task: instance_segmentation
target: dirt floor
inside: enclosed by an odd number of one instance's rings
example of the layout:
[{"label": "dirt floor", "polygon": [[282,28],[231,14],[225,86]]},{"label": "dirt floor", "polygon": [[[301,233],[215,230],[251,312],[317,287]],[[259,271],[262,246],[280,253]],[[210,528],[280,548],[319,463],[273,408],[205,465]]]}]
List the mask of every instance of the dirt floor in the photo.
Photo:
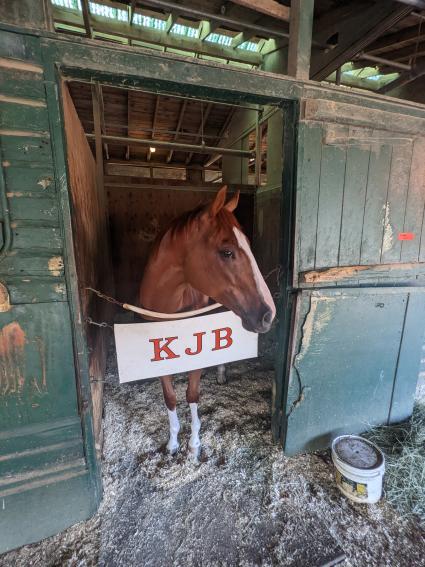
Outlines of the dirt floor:
[{"label": "dirt floor", "polygon": [[345,554],[344,566],[417,567],[425,565],[425,538],[417,523],[401,520],[385,500],[370,506],[353,504],[338,492],[333,481],[333,472],[328,453],[285,457],[280,448],[272,444],[270,429],[271,370],[263,369],[257,361],[228,365],[229,383],[223,386],[216,385],[215,370],[207,371],[203,379],[202,402],[200,406],[203,448],[199,464],[191,462],[186,447],[190,430],[190,412],[184,400],[185,382],[183,377],[177,378],[182,448],[174,458],[166,455],[167,421],[159,380],[119,386],[113,363],[107,378],[105,393],[105,438],[103,471],[104,499],[96,516],[38,544],[27,546],[0,557],[0,566],[137,566],[144,567],[293,566],[306,567],[332,564],[333,560]]}]

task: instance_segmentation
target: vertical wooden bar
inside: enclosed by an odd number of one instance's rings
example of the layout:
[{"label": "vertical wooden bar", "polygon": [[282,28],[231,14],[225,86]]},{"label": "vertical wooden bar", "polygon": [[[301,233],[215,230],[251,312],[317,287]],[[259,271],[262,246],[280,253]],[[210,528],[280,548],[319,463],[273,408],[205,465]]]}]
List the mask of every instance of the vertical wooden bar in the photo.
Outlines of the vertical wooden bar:
[{"label": "vertical wooden bar", "polygon": [[314,0],[292,0],[291,4],[290,21],[290,31],[288,57],[288,65],[287,74],[298,79],[309,80],[312,38],[312,32],[314,9]]},{"label": "vertical wooden bar", "polygon": [[84,24],[87,36],[92,39],[92,29],[90,19],[90,15],[89,4],[88,0],[82,0],[81,4]]},{"label": "vertical wooden bar", "polygon": [[261,154],[262,146],[262,127],[260,123],[260,112],[257,112],[256,123],[256,131],[255,154],[255,184],[258,188],[261,184],[261,158],[262,158]]},{"label": "vertical wooden bar", "polygon": [[95,146],[96,170],[96,181],[99,195],[103,204],[105,200],[104,187],[103,151],[102,146],[101,119],[101,108],[100,101],[101,97],[100,86],[97,82],[95,85],[92,85],[93,120],[94,122]]}]

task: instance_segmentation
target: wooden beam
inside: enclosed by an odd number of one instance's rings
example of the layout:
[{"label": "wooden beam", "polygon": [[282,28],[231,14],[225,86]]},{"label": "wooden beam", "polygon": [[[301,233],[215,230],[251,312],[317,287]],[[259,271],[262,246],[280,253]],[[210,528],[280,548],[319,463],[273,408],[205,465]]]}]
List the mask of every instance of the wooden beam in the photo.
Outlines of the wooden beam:
[{"label": "wooden beam", "polygon": [[[192,152],[202,154],[210,154],[219,153],[223,155],[232,155],[240,157],[251,157],[253,152],[246,150],[240,150],[229,148],[214,147],[210,146],[184,143],[158,140],[145,139],[135,138],[124,136],[107,135],[100,138],[103,140],[118,145],[130,145],[147,147],[151,146],[163,149],[172,149],[187,152]],[[86,134],[87,139],[97,139],[96,134]]]},{"label": "wooden beam", "polygon": [[[203,133],[204,128],[209,115],[213,106],[213,103],[208,103],[206,109],[201,118],[201,122],[198,129],[197,133],[195,137],[194,143],[197,143],[199,138]],[[191,152],[188,156],[186,160],[186,161],[187,166],[190,162],[193,156],[194,152]],[[204,143],[204,141],[202,138],[202,143]]]},{"label": "wooden beam", "polygon": [[425,62],[421,62],[414,67],[409,71],[407,71],[399,76],[398,78],[391,82],[385,85],[378,90],[381,94],[388,94],[396,89],[406,85],[420,77],[425,76]]},{"label": "wooden beam", "polygon": [[86,33],[86,34],[89,38],[93,37],[91,24],[90,17],[89,3],[88,0],[81,0],[82,12],[84,25]]},{"label": "wooden beam", "polygon": [[[156,122],[158,112],[160,97],[159,93],[156,98],[155,105],[155,107],[152,121],[152,125],[151,138],[154,139]],[[147,157],[147,161],[151,161],[151,153],[152,155],[151,147],[149,147],[149,149]]]},{"label": "wooden beam", "polygon": [[[257,52],[243,50],[203,41],[201,38],[193,38],[177,35],[179,34],[169,34],[165,31],[154,30],[143,26],[130,25],[129,23],[110,19],[108,20],[99,16],[90,15],[92,33],[106,34],[120,38],[124,38],[128,41],[138,41],[149,44],[162,46],[164,48],[171,48],[193,53],[201,54],[228,60],[245,63],[258,66],[262,61],[262,55]],[[58,9],[53,5],[56,22],[77,26],[81,26],[81,17],[79,13]],[[215,28],[210,26],[210,30]]]},{"label": "wooden beam", "polygon": [[[98,83],[97,82],[96,86],[100,109],[101,129],[102,135],[106,135],[107,134],[106,130],[106,126],[104,114],[104,106],[103,95],[102,86]],[[106,159],[109,159],[109,151],[107,143],[105,143],[104,146],[105,151]]]},{"label": "wooden beam", "polygon": [[403,61],[408,61],[412,59],[416,59],[417,57],[421,57],[425,56],[425,42],[421,42],[416,45],[414,44],[408,46],[403,48],[392,51],[385,52],[385,57],[391,60],[402,62]]},{"label": "wooden beam", "polygon": [[[176,140],[179,134],[181,127],[185,111],[187,104],[187,99],[184,99],[181,106],[178,121],[176,128],[176,131],[174,135],[174,141]],[[170,150],[167,156],[166,161],[168,164],[171,160],[173,155],[173,150]]]},{"label": "wooden beam", "polygon": [[291,7],[290,28],[290,32],[288,52],[288,61],[287,74],[298,79],[308,80],[309,78],[312,38],[312,31],[314,11],[314,0],[292,0]]},{"label": "wooden beam", "polygon": [[397,1],[400,3],[401,3],[423,10],[425,9],[425,0],[395,0]]},{"label": "wooden beam", "polygon": [[[229,126],[232,119],[236,111],[236,108],[232,108],[229,113],[217,137],[221,139]],[[204,165],[206,168],[210,166],[221,158],[221,155],[217,155],[211,156],[211,154],[209,155]]]},{"label": "wooden beam", "polygon": [[[289,21],[291,9],[281,4],[274,0],[231,0],[233,3],[277,19],[285,21]],[[291,7],[292,7],[293,2],[292,0]]]},{"label": "wooden beam", "polygon": [[404,48],[425,40],[425,26],[421,28],[420,26],[416,25],[411,27],[403,29],[397,32],[386,35],[378,39],[368,46],[367,52],[376,55],[393,51],[397,49]]},{"label": "wooden beam", "polygon": [[[239,18],[233,18],[229,17],[221,11],[216,12],[205,10],[196,9],[186,4],[182,4],[166,0],[145,0],[139,3],[144,6],[149,5],[165,11],[169,13],[176,9],[181,14],[183,14],[194,20],[201,21],[205,20],[210,22],[214,25],[222,25],[231,29],[242,30],[249,30],[261,36],[273,38],[282,38],[289,37],[288,33],[282,29],[282,26],[274,28],[262,25]],[[263,0],[260,4],[265,4]]]},{"label": "wooden beam", "polygon": [[105,199],[104,194],[104,171],[102,142],[101,121],[100,92],[100,85],[95,83],[92,87],[93,120],[94,120],[95,157],[96,161],[96,181],[98,192],[102,203]]},{"label": "wooden beam", "polygon": [[232,43],[232,48],[235,49],[237,48],[244,43],[250,40],[253,36],[252,32],[242,32],[233,38]]},{"label": "wooden beam", "polygon": [[[130,128],[130,115],[131,111],[130,106],[130,102],[131,90],[128,90],[127,93],[127,133],[129,132]],[[131,154],[131,150],[129,144],[126,149],[126,160],[130,160]]]},{"label": "wooden beam", "polygon": [[159,168],[183,170],[191,170],[200,171],[204,170],[215,171],[220,171],[220,168],[211,166],[207,168],[201,165],[195,164],[188,165],[181,163],[170,164],[162,162],[150,162],[139,160],[131,160],[130,162],[123,160],[115,160],[105,163],[106,175],[132,176],[140,176],[140,170],[150,168]]},{"label": "wooden beam", "polygon": [[316,80],[323,80],[345,63],[353,59],[359,52],[363,51],[380,36],[407,16],[412,11],[412,7],[396,4],[392,2],[379,2],[365,6],[363,10],[354,11],[351,17],[345,19],[338,23],[333,22],[329,27],[322,25],[319,31],[314,30],[314,40],[323,45],[327,44],[331,37],[335,37],[335,47],[323,50],[314,50],[311,61],[311,77]]},{"label": "wooden beam", "polygon": [[357,59],[362,60],[376,64],[380,66],[384,66],[405,71],[411,71],[411,65],[390,60],[386,58],[382,58],[378,56],[369,54],[370,53],[360,52],[356,58]]}]

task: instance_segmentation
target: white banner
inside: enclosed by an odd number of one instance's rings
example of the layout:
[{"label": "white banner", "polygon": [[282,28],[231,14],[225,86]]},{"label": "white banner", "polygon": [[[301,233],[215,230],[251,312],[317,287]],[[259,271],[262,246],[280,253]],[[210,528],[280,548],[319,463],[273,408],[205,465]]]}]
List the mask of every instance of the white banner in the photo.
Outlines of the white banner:
[{"label": "white banner", "polygon": [[219,365],[228,362],[257,357],[258,353],[258,335],[243,329],[240,318],[230,311],[175,321],[128,324],[115,324],[114,329],[120,383],[172,374]]}]

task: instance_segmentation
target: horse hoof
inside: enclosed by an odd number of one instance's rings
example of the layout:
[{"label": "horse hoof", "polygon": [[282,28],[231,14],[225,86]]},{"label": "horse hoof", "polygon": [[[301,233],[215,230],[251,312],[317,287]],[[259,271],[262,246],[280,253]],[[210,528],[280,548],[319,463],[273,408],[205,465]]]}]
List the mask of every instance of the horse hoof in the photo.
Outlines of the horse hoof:
[{"label": "horse hoof", "polygon": [[201,447],[200,444],[196,446],[190,446],[189,444],[189,452],[190,456],[193,461],[198,461],[200,454]]},{"label": "horse hoof", "polygon": [[167,445],[167,449],[170,456],[173,456],[178,452],[179,446],[178,444],[172,444],[168,443]]},{"label": "horse hoof", "polygon": [[216,380],[218,385],[223,385],[227,384],[227,377],[224,375],[217,375],[217,376]]},{"label": "horse hoof", "polygon": [[216,378],[217,384],[222,385],[226,384],[227,383],[227,379],[226,372],[224,365],[219,365],[217,368],[217,374]]}]

